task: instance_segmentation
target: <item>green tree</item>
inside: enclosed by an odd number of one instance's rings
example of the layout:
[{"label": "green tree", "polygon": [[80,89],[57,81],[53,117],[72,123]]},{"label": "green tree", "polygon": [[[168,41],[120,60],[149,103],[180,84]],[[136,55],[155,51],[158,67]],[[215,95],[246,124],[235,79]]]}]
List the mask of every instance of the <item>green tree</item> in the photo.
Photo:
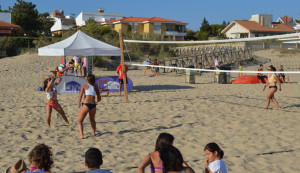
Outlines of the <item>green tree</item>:
[{"label": "green tree", "polygon": [[187,29],[186,32],[185,40],[196,40],[197,39],[195,35],[197,34],[192,30]]},{"label": "green tree", "polygon": [[225,27],[223,26],[225,25],[216,24],[212,24],[214,25],[210,25],[211,30],[210,33],[211,33],[210,36],[218,36]]},{"label": "green tree", "polygon": [[81,27],[80,26],[80,31],[81,30],[92,37],[93,37],[102,41],[106,42],[115,46],[119,46],[119,37],[117,32],[113,30],[108,26],[101,26],[94,21],[95,20],[89,19],[91,20],[88,20],[86,25]]},{"label": "green tree", "polygon": [[223,20],[222,24],[224,27],[224,29],[227,25],[225,20]]},{"label": "green tree", "polygon": [[36,36],[39,29],[39,22],[38,18],[39,18],[38,12],[36,8],[35,9],[36,5],[31,2],[26,2],[22,0],[17,0],[17,2],[16,2],[11,10],[12,22],[13,23],[18,25],[21,26],[21,34],[27,33],[25,34],[28,36]]},{"label": "green tree", "polygon": [[200,30],[201,32],[205,32],[209,34],[210,36],[211,28],[208,21],[207,21],[205,17],[204,18],[201,25]]},{"label": "green tree", "polygon": [[208,40],[209,34],[206,32],[198,31],[197,30],[196,35],[197,40]]},{"label": "green tree", "polygon": [[40,25],[39,32],[43,35],[47,36],[51,35],[51,31],[50,30],[53,25],[54,25],[54,21],[50,18],[48,18],[49,14],[50,13],[47,12],[39,14],[39,22],[40,24],[39,27]]}]

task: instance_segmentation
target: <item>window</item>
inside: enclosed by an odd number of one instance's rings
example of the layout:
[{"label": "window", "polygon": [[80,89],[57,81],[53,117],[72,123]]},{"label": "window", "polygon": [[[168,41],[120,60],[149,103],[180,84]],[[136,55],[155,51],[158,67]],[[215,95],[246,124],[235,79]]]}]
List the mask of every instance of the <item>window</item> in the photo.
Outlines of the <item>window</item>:
[{"label": "window", "polygon": [[154,25],[154,30],[156,31],[160,31],[161,29],[161,25]]},{"label": "window", "polygon": [[134,24],[134,31],[135,33],[138,32],[138,24]]},{"label": "window", "polygon": [[166,31],[172,31],[172,28],[170,24],[166,24]]}]

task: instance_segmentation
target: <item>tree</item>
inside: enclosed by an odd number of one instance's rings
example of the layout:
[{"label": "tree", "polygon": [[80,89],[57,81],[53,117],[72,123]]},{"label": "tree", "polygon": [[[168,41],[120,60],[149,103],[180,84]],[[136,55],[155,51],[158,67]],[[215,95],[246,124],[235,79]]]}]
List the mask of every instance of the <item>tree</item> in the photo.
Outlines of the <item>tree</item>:
[{"label": "tree", "polygon": [[51,31],[50,30],[53,25],[54,25],[54,21],[50,18],[47,17],[49,17],[49,13],[47,12],[39,14],[39,23],[40,23],[39,27],[40,25],[39,29],[40,33],[47,36],[51,35]]},{"label": "tree", "polygon": [[223,26],[225,25],[214,24],[209,26],[211,27],[211,35],[209,36],[218,36],[225,27]]},{"label": "tree", "polygon": [[197,31],[196,34],[196,38],[199,40],[208,40],[209,34],[207,32]]},{"label": "tree", "polygon": [[197,39],[194,31],[192,30],[187,29],[186,32],[185,40],[196,40]]},{"label": "tree", "polygon": [[222,24],[224,27],[224,29],[227,25],[225,20],[223,20]]},{"label": "tree", "polygon": [[38,30],[39,30],[39,21],[38,19],[39,17],[37,9],[35,9],[36,5],[31,2],[26,2],[22,0],[17,0],[17,2],[16,2],[11,10],[12,22],[13,23],[17,25],[21,26],[21,34],[27,33],[25,34],[28,36],[34,36],[36,35]]},{"label": "tree", "polygon": [[204,16],[204,18],[201,25],[200,30],[201,32],[205,32],[209,34],[210,36],[211,28],[208,22]]}]

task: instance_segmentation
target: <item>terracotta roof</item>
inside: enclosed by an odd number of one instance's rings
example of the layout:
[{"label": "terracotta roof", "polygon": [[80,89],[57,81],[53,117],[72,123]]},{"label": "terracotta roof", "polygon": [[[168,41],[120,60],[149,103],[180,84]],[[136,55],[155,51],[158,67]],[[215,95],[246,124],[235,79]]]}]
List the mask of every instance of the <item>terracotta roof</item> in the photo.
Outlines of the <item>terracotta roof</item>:
[{"label": "terracotta roof", "polygon": [[293,28],[293,27],[289,22],[292,18],[293,17],[285,16],[284,17],[280,17],[280,18],[283,22],[283,24],[291,28]]},{"label": "terracotta roof", "polygon": [[248,21],[234,20],[234,22],[239,24],[240,25],[244,27],[250,31],[254,31],[269,32],[295,32],[295,30],[289,27],[288,27],[284,24],[274,24],[275,27],[273,28],[266,27],[260,26],[262,25],[254,21]]},{"label": "terracotta roof", "polygon": [[21,29],[21,27],[17,25],[9,23],[2,21],[0,21],[0,29]]},{"label": "terracotta roof", "polygon": [[189,23],[186,23],[178,21],[167,19],[155,17],[148,18],[136,17],[126,17],[128,18],[124,18],[116,20],[111,20],[104,22],[100,22],[103,23],[112,23],[120,21],[121,22],[145,22],[149,21],[158,22],[171,22],[176,23],[187,24]]}]

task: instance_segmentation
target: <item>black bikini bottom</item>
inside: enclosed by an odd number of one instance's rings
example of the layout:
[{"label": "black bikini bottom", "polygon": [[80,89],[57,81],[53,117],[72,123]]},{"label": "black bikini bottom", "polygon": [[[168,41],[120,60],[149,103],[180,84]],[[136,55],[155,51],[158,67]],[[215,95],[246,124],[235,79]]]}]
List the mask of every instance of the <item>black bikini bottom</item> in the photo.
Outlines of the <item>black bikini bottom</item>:
[{"label": "black bikini bottom", "polygon": [[269,86],[269,88],[276,88],[277,90],[277,86]]},{"label": "black bikini bottom", "polygon": [[95,108],[96,108],[96,104],[84,103],[82,103],[82,104],[87,106],[89,110],[91,110]]}]

